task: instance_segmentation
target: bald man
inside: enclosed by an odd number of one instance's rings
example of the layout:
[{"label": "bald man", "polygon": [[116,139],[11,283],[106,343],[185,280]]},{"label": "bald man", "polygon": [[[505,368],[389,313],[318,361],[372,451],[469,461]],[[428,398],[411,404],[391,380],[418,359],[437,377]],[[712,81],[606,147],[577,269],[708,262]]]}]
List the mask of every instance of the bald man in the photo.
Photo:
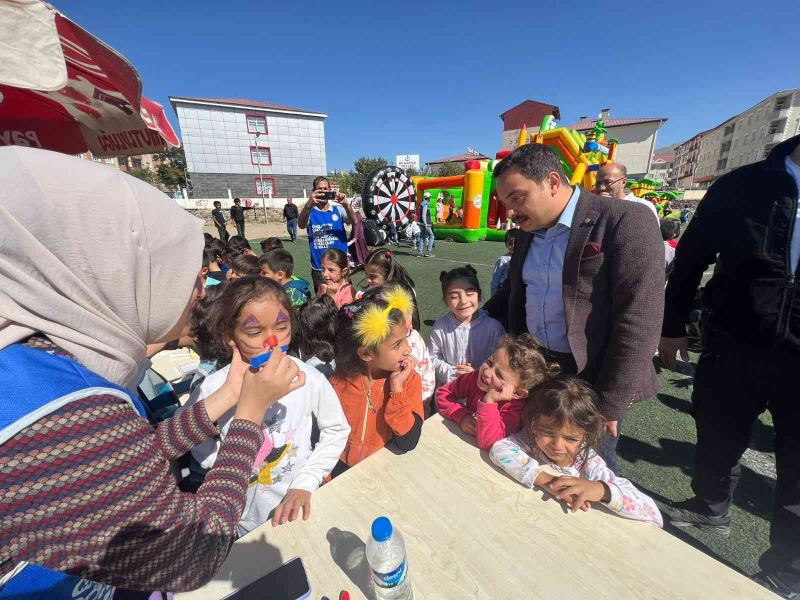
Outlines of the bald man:
[{"label": "bald man", "polygon": [[651,202],[637,197],[631,192],[626,194],[627,172],[626,167],[620,163],[606,163],[599,169],[596,180],[595,191],[599,195],[619,200],[626,200],[636,202],[645,205],[651,211],[658,222],[658,214],[656,208]]}]

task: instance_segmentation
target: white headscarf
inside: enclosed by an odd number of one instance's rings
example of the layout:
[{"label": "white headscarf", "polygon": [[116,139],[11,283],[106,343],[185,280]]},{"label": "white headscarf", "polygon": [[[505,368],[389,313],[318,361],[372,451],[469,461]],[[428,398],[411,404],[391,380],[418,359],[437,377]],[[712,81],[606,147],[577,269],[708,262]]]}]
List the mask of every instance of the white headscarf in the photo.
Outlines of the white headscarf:
[{"label": "white headscarf", "polygon": [[83,365],[113,382],[125,386],[130,385],[145,357],[146,345],[159,340],[174,328],[190,299],[200,267],[203,244],[202,221],[190,215],[159,190],[110,166],[49,151],[11,146],[0,148],[0,350],[38,331],[75,356]]}]

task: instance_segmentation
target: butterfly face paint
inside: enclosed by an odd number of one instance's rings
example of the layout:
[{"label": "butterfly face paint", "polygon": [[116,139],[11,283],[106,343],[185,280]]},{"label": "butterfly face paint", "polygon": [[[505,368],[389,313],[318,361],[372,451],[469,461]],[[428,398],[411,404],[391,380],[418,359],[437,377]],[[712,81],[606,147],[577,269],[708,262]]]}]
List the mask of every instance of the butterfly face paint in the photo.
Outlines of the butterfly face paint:
[{"label": "butterfly face paint", "polygon": [[243,308],[237,321],[232,337],[244,360],[248,362],[254,357],[273,347],[288,345],[291,338],[291,319],[287,311],[278,300],[271,297],[266,297],[261,299],[248,302]]}]

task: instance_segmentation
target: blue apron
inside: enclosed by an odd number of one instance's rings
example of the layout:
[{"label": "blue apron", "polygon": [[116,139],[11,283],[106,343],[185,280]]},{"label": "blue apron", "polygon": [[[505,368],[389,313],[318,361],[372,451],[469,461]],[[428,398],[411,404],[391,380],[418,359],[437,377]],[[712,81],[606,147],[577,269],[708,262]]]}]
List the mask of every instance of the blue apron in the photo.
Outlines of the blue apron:
[{"label": "blue apron", "polygon": [[[97,394],[113,395],[130,402],[140,415],[146,419],[146,412],[140,401],[123,388],[108,381],[69,358],[17,344],[0,349],[0,446],[27,427],[73,401]],[[0,589],[0,600],[16,599],[49,600],[112,600],[115,587],[86,580],[30,563],[18,564],[15,573]]]}]

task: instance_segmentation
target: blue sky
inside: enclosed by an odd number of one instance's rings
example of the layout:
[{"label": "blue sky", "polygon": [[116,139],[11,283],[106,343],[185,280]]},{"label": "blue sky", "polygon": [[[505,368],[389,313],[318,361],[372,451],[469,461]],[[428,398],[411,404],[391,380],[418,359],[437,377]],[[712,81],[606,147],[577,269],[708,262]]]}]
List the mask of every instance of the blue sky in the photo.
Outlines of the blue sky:
[{"label": "blue sky", "polygon": [[791,31],[800,21],[800,2],[782,2],[779,9],[762,9],[750,2],[610,2],[594,4],[573,1],[542,3],[509,1],[369,2],[180,1],[50,0],[60,11],[126,56],[141,73],[145,95],[163,104],[177,132],[177,119],[169,104],[168,96],[243,97],[327,112],[326,133],[328,169],[348,169],[357,157],[419,153],[424,161],[463,152],[468,145],[490,155],[500,148],[502,125],[498,114],[527,98],[559,105],[565,124],[610,106],[612,117],[668,117],[668,123],[659,131],[658,146],[680,141],[747,108],[776,91],[800,86],[800,46]]}]

